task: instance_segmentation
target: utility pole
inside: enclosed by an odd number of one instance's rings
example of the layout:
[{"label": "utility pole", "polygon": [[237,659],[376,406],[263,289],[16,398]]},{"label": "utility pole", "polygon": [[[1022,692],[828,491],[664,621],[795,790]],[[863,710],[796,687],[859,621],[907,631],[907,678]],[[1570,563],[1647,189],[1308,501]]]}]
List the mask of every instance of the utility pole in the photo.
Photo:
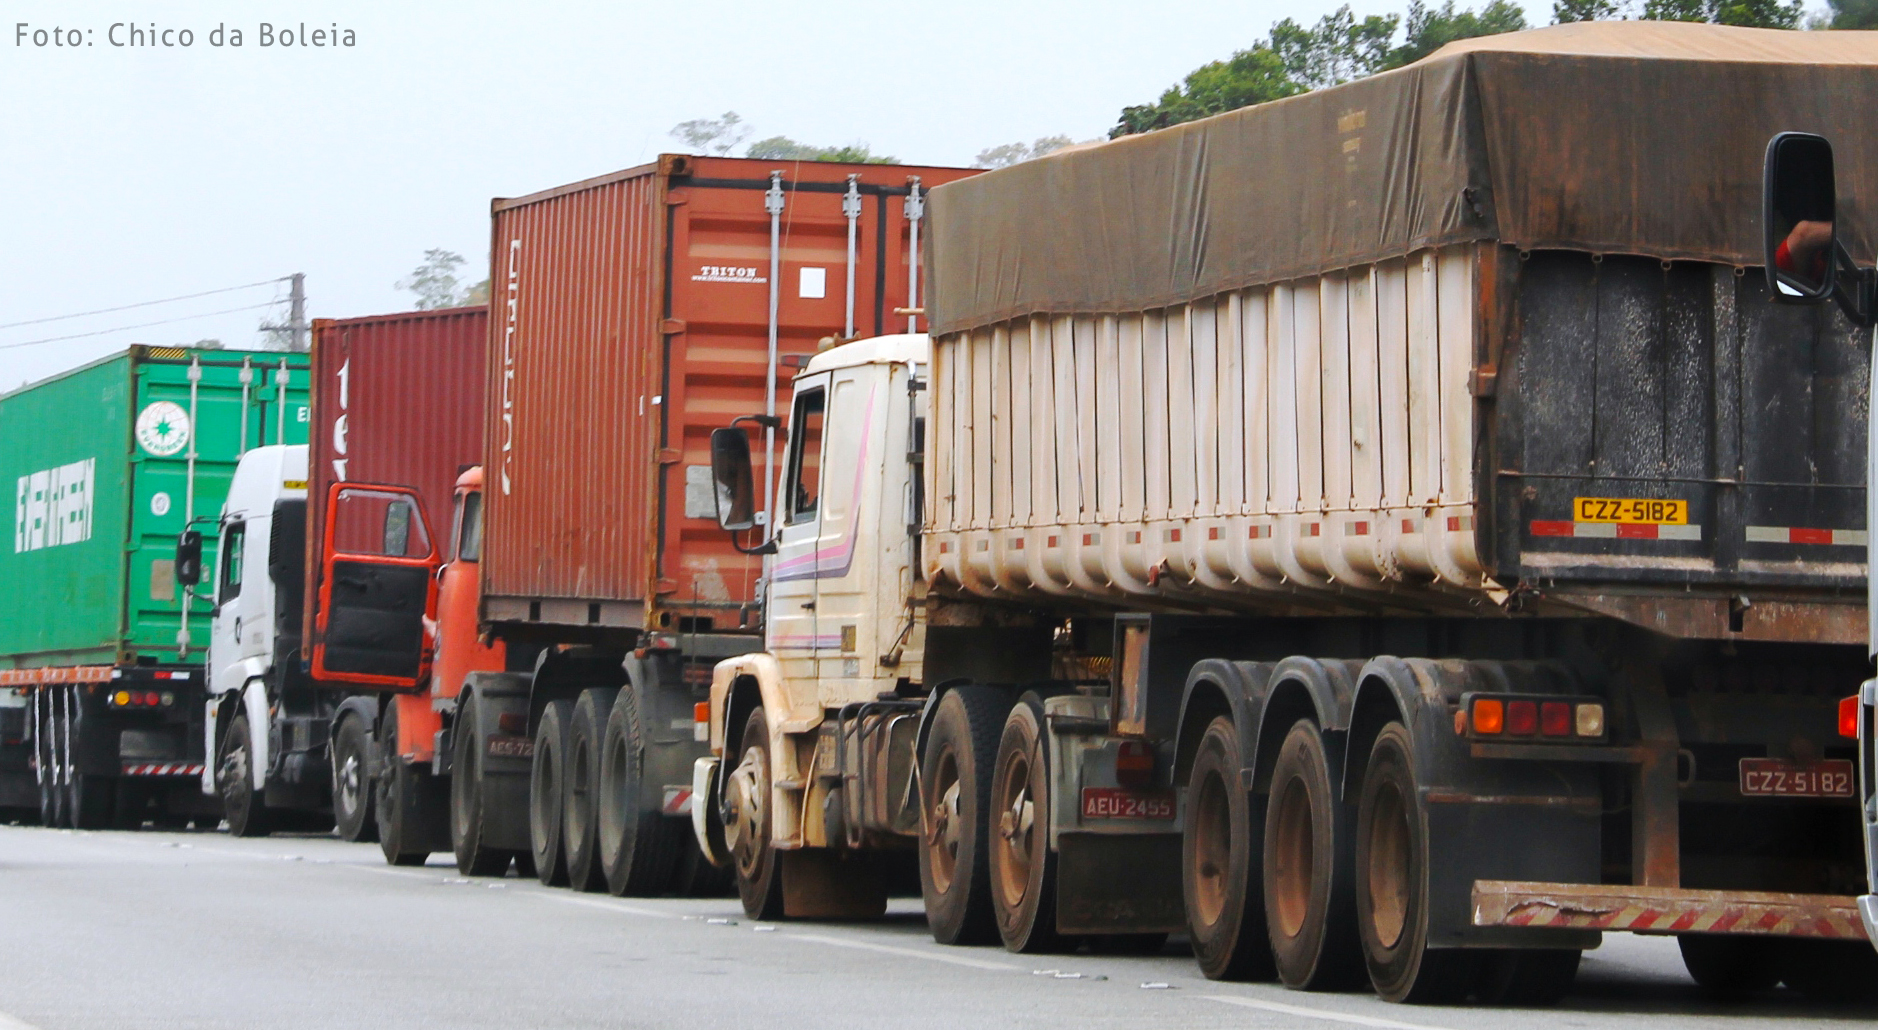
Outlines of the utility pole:
[{"label": "utility pole", "polygon": [[290,299],[290,346],[292,351],[305,353],[309,350],[305,309],[304,273],[295,273],[291,276]]},{"label": "utility pole", "polygon": [[309,350],[308,337],[308,326],[305,315],[304,273],[295,273],[285,278],[290,282],[289,319],[286,326],[262,323],[258,328],[265,332],[278,334],[283,332],[287,334],[288,351],[305,353]]}]

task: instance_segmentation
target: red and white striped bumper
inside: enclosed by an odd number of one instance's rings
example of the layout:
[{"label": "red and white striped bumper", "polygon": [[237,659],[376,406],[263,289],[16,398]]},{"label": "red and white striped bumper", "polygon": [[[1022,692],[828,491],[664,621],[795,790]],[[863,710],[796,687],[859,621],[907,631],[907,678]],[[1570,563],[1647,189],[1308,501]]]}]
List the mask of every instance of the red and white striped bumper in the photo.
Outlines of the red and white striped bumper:
[{"label": "red and white striped bumper", "polygon": [[206,769],[204,763],[166,762],[168,763],[123,763],[122,772],[124,776],[185,776],[200,777]]},{"label": "red and white striped bumper", "polygon": [[1745,530],[1745,539],[1751,543],[1767,543],[1865,547],[1869,536],[1866,531],[1859,530],[1782,527],[1748,526]]},{"label": "red and white striped bumper", "polygon": [[1474,925],[1670,933],[1720,933],[1861,940],[1868,939],[1854,897],[1844,896],[1701,890],[1613,885],[1563,884],[1482,880],[1473,884]]},{"label": "red and white striped bumper", "polygon": [[1682,525],[1662,523],[1623,523],[1535,520],[1530,523],[1533,536],[1611,539],[1701,541],[1701,525]]}]

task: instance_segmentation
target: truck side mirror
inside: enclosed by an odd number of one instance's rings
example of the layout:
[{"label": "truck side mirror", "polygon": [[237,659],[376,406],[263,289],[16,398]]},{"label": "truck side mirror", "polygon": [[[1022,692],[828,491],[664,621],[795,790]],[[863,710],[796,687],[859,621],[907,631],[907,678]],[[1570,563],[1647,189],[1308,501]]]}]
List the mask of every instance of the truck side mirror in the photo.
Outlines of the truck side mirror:
[{"label": "truck side mirror", "polygon": [[731,532],[747,531],[755,527],[753,472],[748,436],[743,429],[733,427],[715,429],[710,437],[716,513],[720,527]]},{"label": "truck side mirror", "polygon": [[200,532],[193,530],[186,530],[178,537],[174,566],[174,574],[177,581],[185,587],[194,587],[201,581],[202,537]]},{"label": "truck side mirror", "polygon": [[1766,153],[1763,182],[1763,233],[1769,289],[1777,303],[1816,304],[1829,300],[1834,290],[1834,268],[1836,252],[1836,189],[1831,144],[1823,137],[1810,133],[1784,132],[1771,138]]}]

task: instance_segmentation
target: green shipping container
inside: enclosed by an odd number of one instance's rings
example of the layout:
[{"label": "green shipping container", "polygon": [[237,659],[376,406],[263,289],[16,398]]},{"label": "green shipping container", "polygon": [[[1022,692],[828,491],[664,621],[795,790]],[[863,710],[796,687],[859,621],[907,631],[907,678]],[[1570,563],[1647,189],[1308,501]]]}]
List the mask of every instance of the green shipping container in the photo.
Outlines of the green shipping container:
[{"label": "green shipping container", "polygon": [[[240,454],[255,445],[307,442],[309,373],[306,354],[138,347],[0,396],[0,487],[13,493],[12,546],[0,541],[0,669],[201,660],[209,638],[209,597],[196,596],[188,617],[191,647],[183,654],[177,644],[187,597],[173,575],[174,547],[192,512],[205,539],[204,569],[213,569],[214,526]],[[279,377],[286,370],[285,404]]]}]

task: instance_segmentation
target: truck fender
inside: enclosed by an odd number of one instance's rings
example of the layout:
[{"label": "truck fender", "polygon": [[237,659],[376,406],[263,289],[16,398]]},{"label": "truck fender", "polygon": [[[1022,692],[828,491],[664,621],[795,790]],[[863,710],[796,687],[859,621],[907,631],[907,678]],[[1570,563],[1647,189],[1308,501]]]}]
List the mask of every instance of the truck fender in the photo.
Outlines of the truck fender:
[{"label": "truck fender", "polygon": [[1361,662],[1290,657],[1276,664],[1269,677],[1255,745],[1245,757],[1252,774],[1251,786],[1256,790],[1267,790],[1276,758],[1286,735],[1300,718],[1311,718],[1319,728],[1325,743],[1333,780],[1338,779],[1344,760],[1344,741],[1349,725]]},{"label": "truck fender", "polygon": [[247,715],[250,735],[250,763],[253,788],[264,791],[271,763],[268,702],[264,680],[257,678],[249,680],[242,692],[242,704]]},{"label": "truck fender", "polygon": [[710,697],[709,749],[712,755],[723,756],[727,747],[731,719],[740,720],[748,710],[735,704],[734,690],[739,682],[747,679],[756,685],[773,739],[785,733],[801,733],[813,728],[820,723],[821,711],[812,697],[802,711],[797,711],[785,689],[780,664],[774,656],[764,651],[725,659],[714,665]]},{"label": "truck fender", "polygon": [[271,662],[263,657],[255,656],[239,659],[215,671],[210,688],[213,695],[227,695],[243,689],[256,680],[265,680],[271,671]]},{"label": "truck fender", "polygon": [[1436,735],[1439,730],[1451,727],[1442,686],[1447,677],[1441,663],[1426,659],[1406,659],[1390,656],[1371,658],[1358,673],[1347,737],[1348,755],[1339,789],[1340,796],[1355,797],[1360,788],[1370,746],[1385,724],[1396,719],[1403,721],[1415,745],[1416,778],[1423,784],[1442,782],[1441,739]]},{"label": "truck fender", "polygon": [[1244,750],[1248,774],[1273,664],[1266,662],[1246,662],[1207,658],[1190,668],[1183,690],[1173,780],[1175,787],[1184,784],[1202,736],[1213,719],[1223,714],[1230,717],[1240,738],[1246,745]]},{"label": "truck fender", "polygon": [[376,775],[377,757],[368,753],[374,750],[378,737],[379,700],[376,696],[356,695],[343,700],[335,711],[329,725],[329,741],[336,741],[339,727],[346,718],[353,717],[362,719],[367,730],[368,761],[367,768],[372,775]]}]

